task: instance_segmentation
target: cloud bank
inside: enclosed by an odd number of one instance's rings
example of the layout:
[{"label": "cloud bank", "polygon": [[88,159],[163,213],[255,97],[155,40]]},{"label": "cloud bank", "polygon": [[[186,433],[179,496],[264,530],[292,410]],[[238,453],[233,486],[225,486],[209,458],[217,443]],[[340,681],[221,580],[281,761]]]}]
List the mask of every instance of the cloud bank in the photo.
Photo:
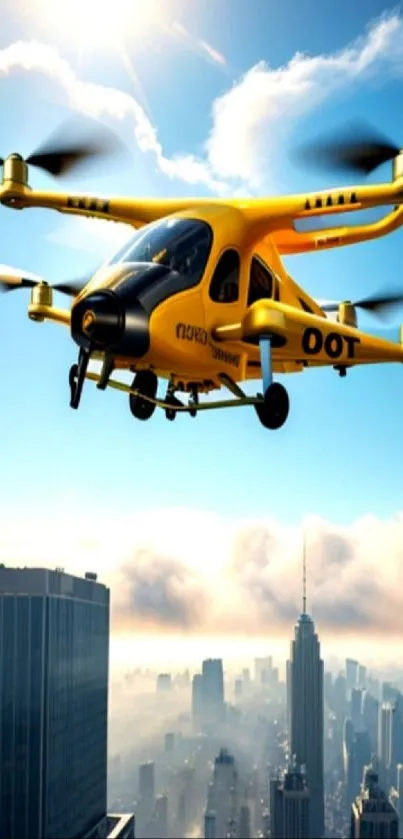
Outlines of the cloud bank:
[{"label": "cloud bank", "polygon": [[[111,586],[113,633],[184,633],[188,635],[263,636],[288,637],[302,607],[302,528],[285,527],[273,520],[234,520],[209,511],[175,510],[149,511],[100,523],[99,518],[76,520],[74,526],[56,518],[51,531],[37,519],[31,523],[27,521],[22,534],[19,522],[1,521],[0,560],[13,565],[61,566],[74,573],[83,574],[85,570],[96,570],[101,580]],[[317,624],[321,637],[348,636],[399,637],[403,631],[403,517],[402,513],[385,522],[370,515],[344,527],[313,517],[303,522],[307,537],[308,609]],[[61,544],[58,535],[61,531],[65,534]]]}]

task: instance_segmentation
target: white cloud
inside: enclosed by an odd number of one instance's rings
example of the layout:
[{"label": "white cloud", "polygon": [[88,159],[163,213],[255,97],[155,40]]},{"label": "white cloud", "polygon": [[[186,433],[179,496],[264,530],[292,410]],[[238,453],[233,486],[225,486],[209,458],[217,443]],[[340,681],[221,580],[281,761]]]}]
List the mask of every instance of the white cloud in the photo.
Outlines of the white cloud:
[{"label": "white cloud", "polygon": [[27,42],[20,41],[0,50],[0,74],[6,75],[16,69],[23,69],[43,73],[59,83],[67,96],[69,106],[88,115],[98,118],[106,117],[118,120],[131,119],[136,140],[141,152],[154,154],[160,171],[170,177],[179,179],[190,185],[199,185],[221,194],[226,191],[227,185],[218,178],[213,176],[208,162],[197,159],[193,154],[184,154],[169,158],[165,156],[155,128],[142,107],[134,97],[117,89],[81,80],[67,61],[61,57],[55,48],[35,41]]},{"label": "white cloud", "polygon": [[[392,14],[372,24],[360,39],[334,54],[311,56],[296,53],[284,67],[272,68],[263,61],[251,68],[225,93],[214,101],[212,107],[212,128],[205,144],[205,157],[186,152],[170,157],[166,155],[157,130],[138,101],[131,95],[120,90],[80,79],[67,61],[61,57],[55,48],[35,41],[14,43],[0,51],[0,75],[19,69],[44,73],[60,84],[71,107],[97,117],[131,121],[138,146],[142,152],[154,155],[158,170],[170,178],[180,180],[189,185],[206,188],[216,194],[223,195],[273,186],[274,174],[272,160],[282,136],[299,117],[317,107],[328,97],[340,90],[350,90],[353,83],[363,82],[372,74],[391,71],[400,73],[403,69],[403,22],[399,14]],[[217,62],[226,60],[209,45],[200,40],[199,47]],[[185,40],[191,37],[181,24],[174,24],[170,29]]]},{"label": "white cloud", "polygon": [[[142,510],[126,517],[105,517],[92,513],[76,518],[73,530],[57,510],[46,512],[46,525],[37,514],[33,520],[25,517],[23,530],[18,518],[0,521],[0,560],[10,564],[61,566],[74,573],[95,570],[112,588],[114,630],[125,633],[157,631],[233,637],[288,637],[301,607],[301,529],[286,527],[272,519],[258,520],[241,520],[207,511],[185,509]],[[401,632],[403,565],[403,513],[386,522],[369,515],[343,527],[312,517],[304,522],[308,548],[308,602],[322,639],[345,636],[397,638]]]},{"label": "white cloud", "polygon": [[367,78],[369,74],[387,69],[402,70],[403,48],[403,21],[397,14],[374,23],[363,37],[354,44],[334,54],[310,56],[297,53],[285,66],[275,69],[262,62],[253,67],[227,92],[213,103],[213,127],[206,145],[206,153],[213,170],[223,178],[240,178],[257,187],[268,176],[274,152],[283,132],[302,115],[318,107],[325,99],[342,88],[351,90],[351,85]]}]

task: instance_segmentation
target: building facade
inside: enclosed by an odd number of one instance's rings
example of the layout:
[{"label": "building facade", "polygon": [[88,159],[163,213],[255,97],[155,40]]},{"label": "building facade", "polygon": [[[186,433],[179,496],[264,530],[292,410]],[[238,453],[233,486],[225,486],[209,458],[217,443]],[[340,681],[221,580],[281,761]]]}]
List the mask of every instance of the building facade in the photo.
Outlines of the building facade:
[{"label": "building facade", "polygon": [[0,568],[0,839],[61,839],[86,835],[98,827],[101,832],[106,828],[107,787],[107,737],[109,626],[109,589],[97,582],[94,574],[82,579],[57,570]]}]

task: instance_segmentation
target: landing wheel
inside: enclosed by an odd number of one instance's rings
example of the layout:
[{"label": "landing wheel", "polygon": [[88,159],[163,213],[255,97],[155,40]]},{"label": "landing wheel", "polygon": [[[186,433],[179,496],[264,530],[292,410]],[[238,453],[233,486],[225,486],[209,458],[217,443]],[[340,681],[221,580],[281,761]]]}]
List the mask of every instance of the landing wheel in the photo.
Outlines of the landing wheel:
[{"label": "landing wheel", "polygon": [[137,373],[134,378],[132,388],[138,391],[140,395],[129,394],[129,399],[130,411],[135,418],[144,421],[150,419],[156,408],[155,404],[147,399],[142,398],[142,394],[150,399],[155,399],[157,393],[158,383],[157,377],[152,371],[144,370]]},{"label": "landing wheel", "polygon": [[264,395],[263,403],[255,405],[255,408],[260,421],[264,427],[272,430],[276,430],[283,426],[288,417],[289,411],[289,399],[288,394],[284,386],[277,382],[273,382],[267,389]]}]

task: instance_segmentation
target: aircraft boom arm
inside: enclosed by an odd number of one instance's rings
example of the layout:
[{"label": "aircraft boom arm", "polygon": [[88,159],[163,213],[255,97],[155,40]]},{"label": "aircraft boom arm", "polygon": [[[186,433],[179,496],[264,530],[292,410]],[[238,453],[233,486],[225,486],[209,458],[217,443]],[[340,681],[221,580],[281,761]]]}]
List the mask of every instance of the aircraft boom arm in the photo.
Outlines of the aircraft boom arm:
[{"label": "aircraft boom arm", "polygon": [[258,241],[267,235],[285,229],[295,220],[314,216],[335,214],[367,209],[378,206],[394,206],[403,204],[403,178],[392,183],[340,188],[314,193],[254,199],[248,198],[225,199],[221,198],[147,198],[114,196],[106,197],[55,191],[32,190],[27,186],[14,180],[5,180],[0,187],[0,203],[15,209],[34,207],[48,208],[61,212],[122,222],[138,227],[179,211],[201,208],[215,204],[239,209],[250,229],[251,239]]},{"label": "aircraft boom arm", "polygon": [[283,229],[275,232],[273,238],[280,254],[287,255],[311,252],[317,250],[324,250],[363,242],[383,236],[396,230],[403,225],[403,206],[399,206],[376,222],[352,227],[344,226],[299,232],[291,224]]},{"label": "aircraft boom arm", "polygon": [[[53,191],[31,190],[25,187],[19,189],[15,184],[0,186],[0,204],[19,210],[31,207],[47,208],[58,212],[125,223],[138,227],[190,206],[192,202],[187,199],[147,199],[115,196],[109,197],[101,197],[97,195],[68,193]],[[206,203],[205,199],[199,199],[199,203]]]}]

